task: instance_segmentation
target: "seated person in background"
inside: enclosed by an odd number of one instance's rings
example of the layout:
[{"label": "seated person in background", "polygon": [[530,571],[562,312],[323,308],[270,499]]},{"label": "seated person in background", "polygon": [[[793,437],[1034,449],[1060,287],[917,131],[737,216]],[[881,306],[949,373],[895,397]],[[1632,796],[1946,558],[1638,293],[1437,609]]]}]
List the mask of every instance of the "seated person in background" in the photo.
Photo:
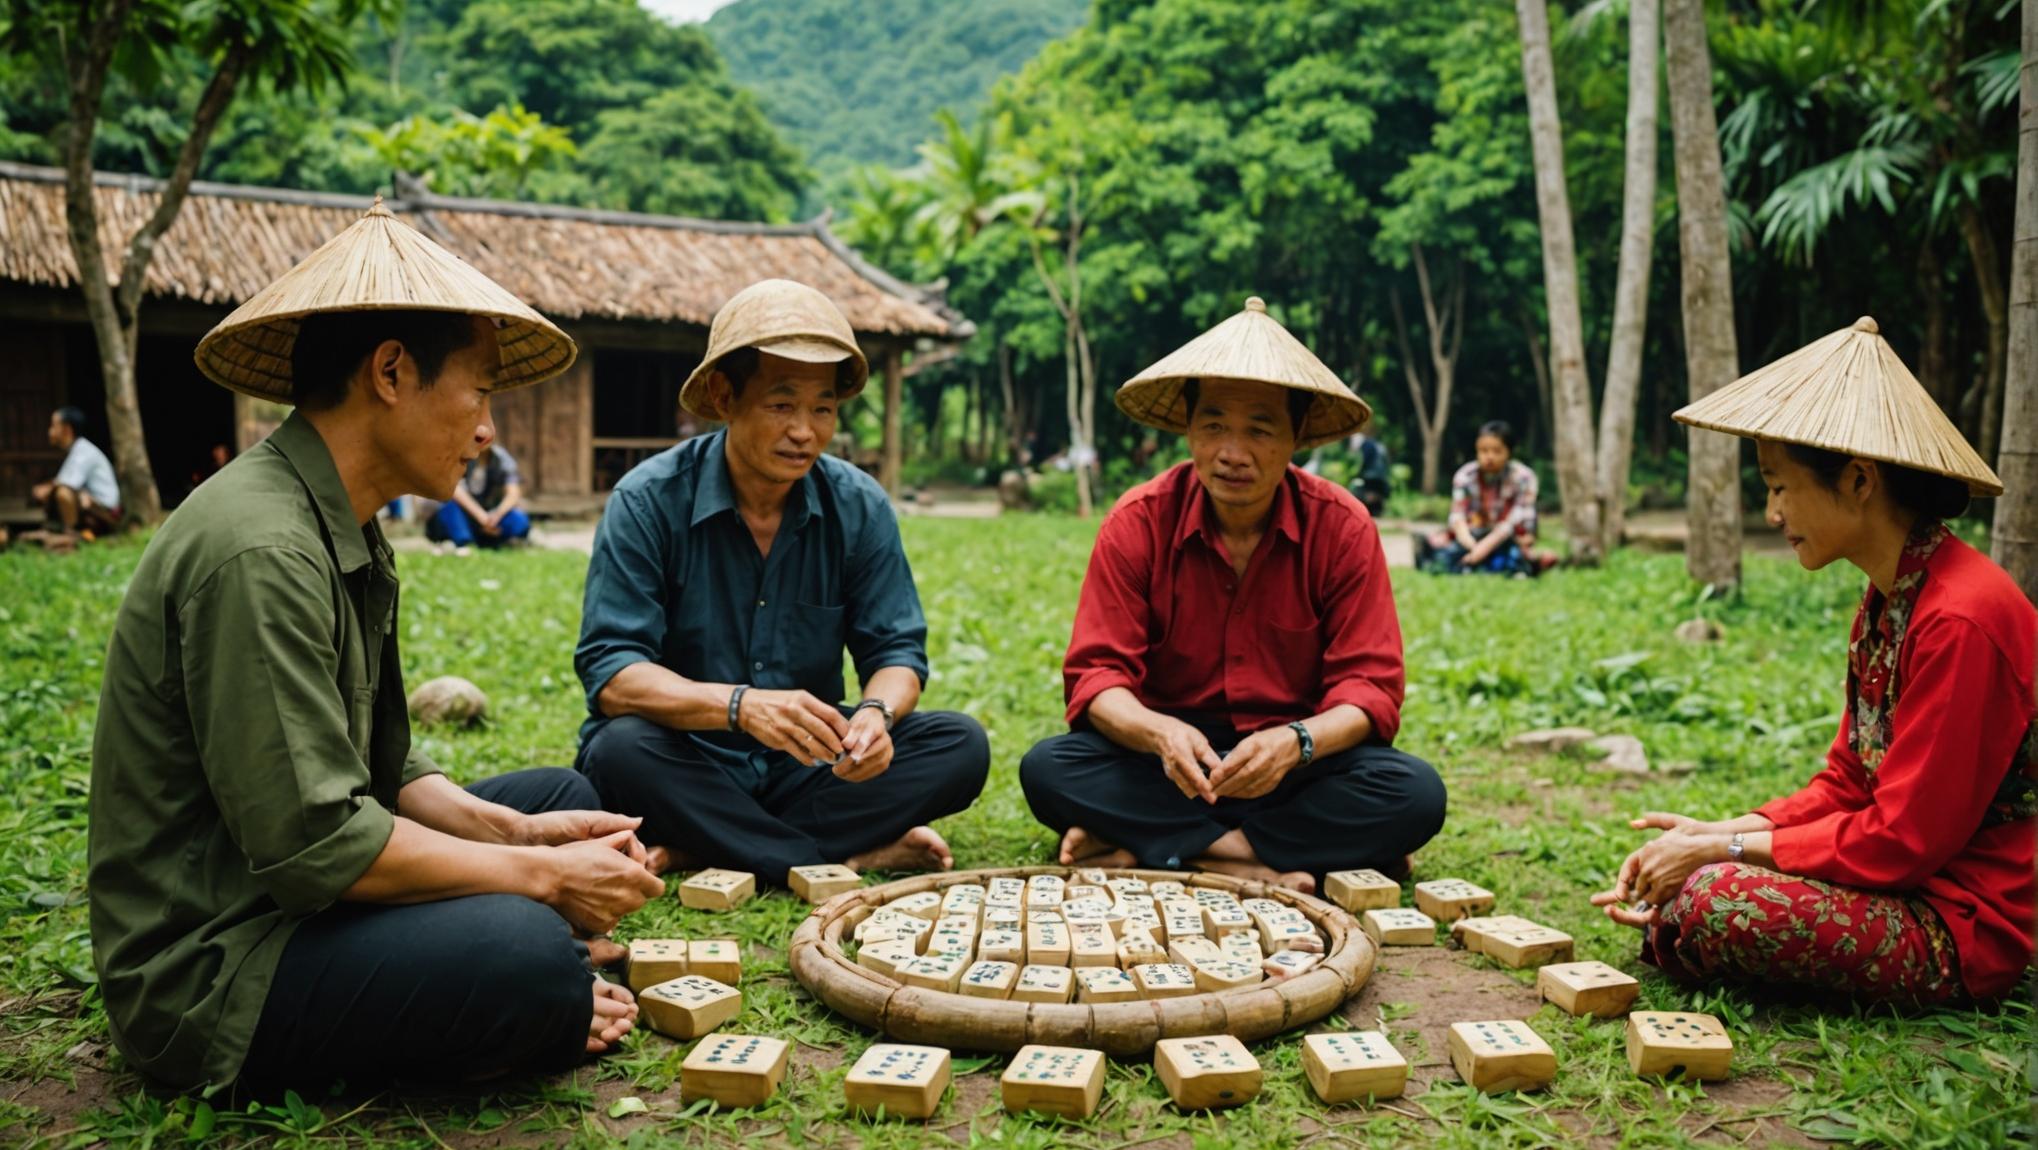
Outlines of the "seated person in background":
[{"label": "seated person in background", "polygon": [[[2033,703],[2038,615],[2008,574],[1943,526],[1975,495],[1999,495],[2003,485],[1900,364],[1875,384],[1857,380],[1850,367],[1897,363],[1887,346],[1850,351],[1856,341],[1882,342],[1868,319],[1780,362],[1805,382],[1781,392],[1773,369],[1764,369],[1677,413],[1679,421],[1755,438],[1770,520],[1809,571],[1846,559],[1870,580],[1850,634],[1844,715],[1823,769],[1801,790],[1734,819],[1708,822],[1653,812],[1632,825],[1666,831],[1625,859],[1612,890],[1592,897],[1616,921],[1643,929],[1643,957],[1677,979],[1810,989],[1904,1003],[1985,1001],[2016,990],[2033,955],[2035,818],[2038,814],[2038,703]],[[1835,427],[1833,411],[1897,413],[1889,424]],[[1816,447],[1778,442],[1765,435],[1819,429]]]},{"label": "seated person in background", "polygon": [[[522,771],[460,788],[411,742],[398,641],[402,623],[394,557],[373,518],[376,509],[404,492],[444,498],[491,437],[490,392],[539,382],[572,363],[572,341],[507,293],[377,205],[358,223],[242,306],[199,344],[198,365],[217,383],[298,409],[268,438],[225,466],[155,532],[126,590],[107,650],[91,763],[87,884],[94,963],[113,1036],[129,1063],[156,1083],[183,1090],[246,1081],[266,1092],[414,1078],[456,1083],[510,1071],[567,1067],[620,1041],[637,1013],[629,991],[593,977],[591,949],[622,957],[614,943],[587,941],[663,890],[632,834],[636,821],[604,812],[586,781],[562,767]],[[421,310],[390,309],[362,283],[417,302]]]},{"label": "seated person in background", "polygon": [[457,553],[464,553],[471,544],[493,549],[528,537],[531,522],[520,506],[523,495],[520,473],[514,458],[498,444],[491,444],[487,451],[468,462],[463,481],[455,487],[452,499],[439,505],[426,522],[427,538],[436,543],[452,543]]},{"label": "seated person in background", "polygon": [[[810,286],[766,279],[735,295],[714,318],[706,357],[682,388],[680,401],[703,419],[726,422],[726,429],[691,439],[638,465],[616,486],[597,529],[575,662],[590,707],[578,763],[609,809],[640,815],[655,864],[666,867],[725,866],[783,885],[791,867],[835,861],[858,869],[937,870],[953,866],[950,848],[927,823],[967,808],[985,783],[990,757],[983,727],[966,715],[915,710],[927,673],[925,621],[891,504],[874,479],[824,451],[835,431],[838,408],[863,389],[868,370],[851,328],[833,302]],[[842,707],[845,645],[864,687],[860,703]]]},{"label": "seated person in background", "polygon": [[32,486],[31,502],[45,510],[44,536],[73,540],[82,533],[87,538],[117,530],[122,516],[122,503],[115,472],[106,455],[82,434],[86,418],[80,409],[65,405],[52,414],[48,430],[48,443],[67,454],[53,480]]},{"label": "seated person in background", "polygon": [[1416,537],[1416,568],[1446,574],[1472,572],[1533,576],[1554,563],[1554,557],[1535,553],[1538,483],[1534,470],[1513,458],[1513,431],[1508,423],[1495,420],[1481,426],[1476,441],[1476,459],[1463,465],[1453,476],[1451,505],[1446,530]]},{"label": "seated person in background", "polygon": [[1405,682],[1401,640],[1383,549],[1371,518],[1346,490],[1290,465],[1295,449],[1337,439],[1365,423],[1371,411],[1254,300],[1247,308],[1121,387],[1116,402],[1134,420],[1187,436],[1192,459],[1125,493],[1102,524],[1083,585],[1064,671],[1069,733],[1042,740],[1021,761],[1021,783],[1035,817],[1060,834],[1063,865],[1199,867],[1312,891],[1325,872],[1365,866],[1405,876],[1409,855],[1436,834],[1444,820],[1445,788],[1432,766],[1393,747]]},{"label": "seated person in background", "polygon": [[1348,487],[1376,520],[1382,515],[1391,492],[1391,466],[1389,454],[1384,444],[1370,435],[1360,433],[1350,437],[1353,451],[1358,463],[1357,474]]}]

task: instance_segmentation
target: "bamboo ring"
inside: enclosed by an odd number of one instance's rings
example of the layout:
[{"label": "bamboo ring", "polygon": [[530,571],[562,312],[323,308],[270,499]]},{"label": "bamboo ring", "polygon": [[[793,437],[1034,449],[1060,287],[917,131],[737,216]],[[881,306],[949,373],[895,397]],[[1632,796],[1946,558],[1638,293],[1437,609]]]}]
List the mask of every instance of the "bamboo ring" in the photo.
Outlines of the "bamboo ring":
[{"label": "bamboo ring", "polygon": [[817,906],[793,935],[788,958],[792,973],[819,1001],[856,1022],[900,1041],[987,1052],[1012,1052],[1029,1043],[1091,1048],[1123,1060],[1146,1056],[1159,1039],[1225,1033],[1253,1042],[1322,1019],[1359,991],[1373,972],[1377,950],[1351,915],[1329,903],[1282,888],[1220,874],[1137,870],[1105,870],[1107,877],[1180,881],[1186,886],[1228,890],[1240,898],[1264,897],[1295,906],[1327,938],[1325,960],[1305,973],[1280,982],[1185,997],[1102,1004],[1049,1004],[978,998],[909,986],[857,965],[842,952],[843,939],[863,917],[896,898],[994,878],[1050,874],[1073,879],[1085,867],[1033,866],[924,875],[843,893]]}]

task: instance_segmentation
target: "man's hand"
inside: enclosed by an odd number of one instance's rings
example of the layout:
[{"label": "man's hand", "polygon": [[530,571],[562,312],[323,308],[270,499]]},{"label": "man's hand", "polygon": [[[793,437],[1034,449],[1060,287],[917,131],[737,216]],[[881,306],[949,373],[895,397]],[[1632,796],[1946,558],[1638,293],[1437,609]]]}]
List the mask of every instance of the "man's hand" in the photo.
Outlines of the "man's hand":
[{"label": "man's hand", "polygon": [[[627,816],[601,811],[566,810],[524,815],[515,830],[514,845],[537,846],[560,846],[582,841],[601,838],[620,832],[633,832],[642,824],[641,816]],[[623,849],[625,854],[642,863],[646,849],[633,833]]]},{"label": "man's hand", "polygon": [[1255,732],[1236,744],[1209,779],[1216,796],[1246,799],[1260,797],[1272,791],[1291,769],[1300,764],[1300,743],[1294,731],[1284,725]]},{"label": "man's hand", "polygon": [[837,709],[803,690],[768,690],[752,688],[742,696],[738,717],[739,728],[768,748],[785,752],[803,764],[833,762],[844,754],[843,740],[849,735],[850,725]]},{"label": "man's hand", "polygon": [[1216,796],[1207,773],[1220,770],[1222,762],[1202,732],[1190,724],[1173,718],[1160,717],[1161,728],[1155,739],[1155,751],[1161,759],[1164,771],[1186,797],[1203,799],[1207,803],[1215,804]]},{"label": "man's hand", "polygon": [[833,767],[834,774],[846,781],[856,783],[866,781],[883,773],[890,766],[894,752],[894,747],[880,710],[870,707],[855,711],[848,721],[848,732],[842,742],[844,756]]},{"label": "man's hand", "polygon": [[54,488],[53,482],[47,482],[34,485],[31,490],[31,496],[34,503],[41,504],[46,502]]},{"label": "man's hand", "polygon": [[613,930],[622,917],[664,891],[664,883],[644,866],[641,857],[633,860],[627,849],[636,841],[633,832],[624,830],[596,839],[589,839],[549,848],[553,882],[551,895],[545,901],[573,927],[587,935],[601,935]]}]

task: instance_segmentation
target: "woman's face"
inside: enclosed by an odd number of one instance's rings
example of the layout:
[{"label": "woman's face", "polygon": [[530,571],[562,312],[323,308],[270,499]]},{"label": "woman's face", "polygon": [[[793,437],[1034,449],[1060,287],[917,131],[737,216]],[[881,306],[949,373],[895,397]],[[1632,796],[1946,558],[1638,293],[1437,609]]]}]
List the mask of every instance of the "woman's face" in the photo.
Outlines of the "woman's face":
[{"label": "woman's face", "polygon": [[1836,485],[1828,485],[1816,472],[1792,459],[1783,443],[1757,441],[1757,459],[1766,491],[1765,519],[1783,533],[1802,567],[1813,572],[1848,554],[1858,538],[1866,519],[1863,499],[1851,495],[1872,485],[1861,461],[1852,461],[1840,474]]},{"label": "woman's face", "polygon": [[1511,457],[1511,450],[1500,437],[1492,435],[1482,435],[1475,441],[1476,457],[1480,470],[1487,474],[1497,474],[1505,468]]}]

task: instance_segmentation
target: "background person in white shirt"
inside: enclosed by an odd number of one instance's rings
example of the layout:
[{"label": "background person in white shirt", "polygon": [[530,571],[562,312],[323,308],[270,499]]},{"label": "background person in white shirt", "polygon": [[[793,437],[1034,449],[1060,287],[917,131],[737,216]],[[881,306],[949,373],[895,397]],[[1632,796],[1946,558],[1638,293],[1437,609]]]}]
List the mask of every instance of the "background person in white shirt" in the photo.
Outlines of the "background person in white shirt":
[{"label": "background person in white shirt", "polygon": [[77,407],[65,406],[53,412],[47,436],[51,445],[68,453],[54,480],[32,487],[32,502],[44,508],[47,531],[69,535],[82,531],[101,535],[117,529],[122,516],[120,492],[114,470],[105,453],[82,435],[85,414]]}]

